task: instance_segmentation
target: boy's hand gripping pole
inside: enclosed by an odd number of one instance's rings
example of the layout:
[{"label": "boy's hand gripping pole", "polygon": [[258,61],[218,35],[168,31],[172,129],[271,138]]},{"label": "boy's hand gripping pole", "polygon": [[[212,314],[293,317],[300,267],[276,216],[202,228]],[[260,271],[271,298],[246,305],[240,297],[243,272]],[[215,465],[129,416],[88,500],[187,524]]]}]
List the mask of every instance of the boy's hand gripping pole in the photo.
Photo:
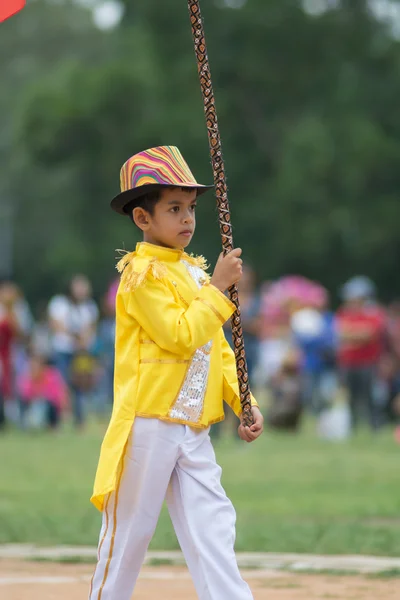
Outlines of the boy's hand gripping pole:
[{"label": "boy's hand gripping pole", "polygon": [[[190,15],[195,51],[206,119],[216,195],[218,214],[224,254],[228,253],[234,248],[233,243],[232,229],[224,165],[213,90],[202,19],[200,9],[199,0],[188,0],[188,4]],[[232,331],[238,378],[241,404],[243,412],[242,417],[243,424],[249,426],[253,424],[253,418],[251,410],[251,399],[240,312],[239,300],[237,286],[233,285],[229,290],[230,300],[236,305],[236,310],[231,319]]]}]

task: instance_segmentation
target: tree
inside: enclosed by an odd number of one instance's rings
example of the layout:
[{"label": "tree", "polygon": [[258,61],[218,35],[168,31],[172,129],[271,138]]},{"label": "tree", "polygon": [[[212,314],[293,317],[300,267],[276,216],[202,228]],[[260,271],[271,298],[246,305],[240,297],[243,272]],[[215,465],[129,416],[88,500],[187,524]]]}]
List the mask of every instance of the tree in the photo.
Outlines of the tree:
[{"label": "tree", "polygon": [[[307,14],[296,0],[250,0],[238,11],[219,3],[204,3],[203,9],[230,192],[236,242],[264,279],[296,271],[320,280],[334,290],[347,276],[360,271],[373,277],[386,295],[400,292],[400,283],[396,277],[399,246],[397,231],[397,191],[399,186],[400,120],[397,105],[400,89],[400,45],[366,8],[366,2],[346,3],[317,17]],[[145,147],[166,143],[179,145],[199,180],[207,183],[211,178],[204,120],[187,11],[181,4],[148,0],[132,4],[132,12],[115,32],[104,34],[91,29],[73,37],[76,60],[65,57],[25,87],[15,111],[12,189],[19,202],[20,232],[17,247],[17,273],[35,296],[41,288],[49,292],[76,268],[90,273],[99,291],[112,271],[112,249],[123,244],[131,249],[137,237],[132,225],[109,213],[108,202],[118,190],[118,170],[127,157]],[[199,203],[198,233],[192,250],[203,251],[206,239],[209,260],[217,256],[220,245],[214,202],[205,196]],[[40,278],[26,265],[26,254],[35,255],[39,250],[44,270]],[[22,172],[29,175],[29,189],[17,175]]]}]

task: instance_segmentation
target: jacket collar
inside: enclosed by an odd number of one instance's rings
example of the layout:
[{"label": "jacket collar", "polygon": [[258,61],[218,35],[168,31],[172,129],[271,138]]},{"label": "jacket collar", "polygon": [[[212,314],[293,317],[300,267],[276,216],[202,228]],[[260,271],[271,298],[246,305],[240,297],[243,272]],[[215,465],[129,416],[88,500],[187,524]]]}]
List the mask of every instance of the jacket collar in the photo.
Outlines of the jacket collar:
[{"label": "jacket collar", "polygon": [[169,262],[175,262],[180,261],[184,253],[183,250],[164,247],[156,245],[151,244],[146,242],[141,242],[136,245],[136,255],[140,257],[147,258],[156,258],[159,260]]}]

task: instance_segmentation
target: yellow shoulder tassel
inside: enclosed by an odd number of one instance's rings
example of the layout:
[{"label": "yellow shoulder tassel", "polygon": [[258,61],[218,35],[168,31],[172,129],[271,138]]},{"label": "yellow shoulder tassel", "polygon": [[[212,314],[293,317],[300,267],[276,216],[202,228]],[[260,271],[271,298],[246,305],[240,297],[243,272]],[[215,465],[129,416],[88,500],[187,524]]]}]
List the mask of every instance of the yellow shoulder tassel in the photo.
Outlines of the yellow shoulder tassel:
[{"label": "yellow shoulder tassel", "polygon": [[192,254],[189,254],[191,255],[185,253],[184,257],[189,263],[200,268],[205,271],[209,270],[209,265],[204,257],[200,255],[196,256]]},{"label": "yellow shoulder tassel", "polygon": [[116,266],[119,273],[121,273],[121,280],[124,291],[133,291],[142,285],[150,274],[156,279],[160,280],[167,275],[167,268],[155,258],[154,258],[148,262],[143,270],[139,272],[134,270],[134,259],[136,255],[136,252],[131,252],[124,255],[122,259],[120,259]]},{"label": "yellow shoulder tassel", "polygon": [[116,252],[123,256],[122,257],[118,262],[116,266],[116,268],[119,273],[123,273],[123,272],[125,268],[133,259],[136,255],[136,251],[130,252],[128,252],[124,250],[116,250]]}]

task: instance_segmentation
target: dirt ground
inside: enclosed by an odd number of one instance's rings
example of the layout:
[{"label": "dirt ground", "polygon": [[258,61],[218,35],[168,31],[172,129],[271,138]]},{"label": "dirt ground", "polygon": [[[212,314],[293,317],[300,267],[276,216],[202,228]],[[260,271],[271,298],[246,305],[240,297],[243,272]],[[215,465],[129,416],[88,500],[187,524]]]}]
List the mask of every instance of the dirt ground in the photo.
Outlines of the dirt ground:
[{"label": "dirt ground", "polygon": [[[394,600],[399,597],[399,579],[375,579],[364,576],[348,576],[296,574],[283,572],[254,570],[242,572],[253,591],[255,600],[311,600],[330,599],[353,600]],[[77,565],[0,560],[0,599],[5,600],[87,600],[90,580],[93,569],[93,565]],[[189,575],[185,569],[166,566],[148,567],[143,569],[134,596],[135,600],[197,600]]]}]

